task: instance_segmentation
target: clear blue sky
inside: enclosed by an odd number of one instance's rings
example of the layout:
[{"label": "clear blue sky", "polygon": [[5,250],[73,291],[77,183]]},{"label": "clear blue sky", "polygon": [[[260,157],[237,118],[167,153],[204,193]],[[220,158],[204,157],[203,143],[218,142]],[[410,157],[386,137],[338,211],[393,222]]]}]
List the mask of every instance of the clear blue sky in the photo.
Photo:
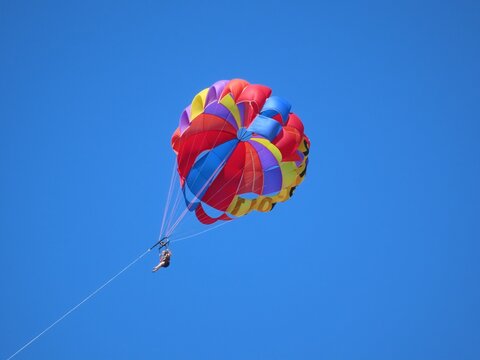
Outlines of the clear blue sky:
[{"label": "clear blue sky", "polygon": [[480,87],[480,7],[477,1],[330,2],[302,1],[187,2],[143,1],[5,1],[0,2],[0,358],[6,358],[153,243],[159,231],[173,157],[168,141],[182,111],[195,93],[220,79],[241,78],[271,86],[275,94],[287,98],[303,121],[312,143],[308,177],[290,202],[277,206],[271,214],[253,214],[200,237],[177,243],[169,271],[150,274],[157,257],[152,253],[17,357],[21,359],[375,359],[480,359],[480,204]]}]

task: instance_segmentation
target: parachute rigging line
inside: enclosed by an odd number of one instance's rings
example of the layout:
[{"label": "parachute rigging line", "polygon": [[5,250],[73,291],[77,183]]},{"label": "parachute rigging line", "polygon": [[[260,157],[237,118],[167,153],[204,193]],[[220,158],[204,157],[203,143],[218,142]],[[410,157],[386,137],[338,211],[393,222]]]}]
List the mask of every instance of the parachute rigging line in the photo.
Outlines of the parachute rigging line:
[{"label": "parachute rigging line", "polygon": [[113,276],[103,284],[91,293],[76,305],[69,310],[32,339],[10,356],[7,360],[10,360],[33,343],[48,331],[64,319],[73,312],[79,307],[99,292],[119,276],[126,271],[145,256],[145,255],[151,251],[151,249],[148,249],[134,260]]},{"label": "parachute rigging line", "polygon": [[215,226],[198,232],[182,237],[174,239],[169,242],[174,243],[181,241],[198,236],[205,233],[213,230],[221,226],[223,226],[229,223],[230,222],[223,222],[219,224],[218,224]]},{"label": "parachute rigging line", "polygon": [[[193,201],[192,201],[183,212],[179,217],[176,223],[167,232],[168,236],[170,237],[171,235],[187,213],[193,203]],[[224,186],[228,184],[234,179],[236,175],[238,175],[244,169],[240,169],[240,170],[236,172],[235,176],[231,177],[228,181],[219,188],[212,196],[214,196],[220,192],[223,188]],[[221,201],[222,201],[226,199],[231,195],[226,195]],[[203,191],[202,189],[198,192],[200,193]],[[220,166],[222,165],[221,163]],[[243,173],[242,176],[243,178]],[[208,183],[209,179],[207,182]]]},{"label": "parachute rigging line", "polygon": [[165,230],[169,229],[171,226],[175,218],[176,220],[175,214],[176,214],[180,204],[183,200],[183,193],[182,193],[180,185],[179,184],[176,188],[176,195],[175,200],[173,204],[172,209],[170,212],[169,217],[166,228]]},{"label": "parachute rigging line", "polygon": [[165,224],[166,216],[170,205],[171,197],[172,199],[173,187],[176,171],[176,161],[174,161],[173,164],[172,172],[170,182],[168,193],[162,220],[161,228],[159,236],[159,240],[162,236]]},{"label": "parachute rigging line", "polygon": [[[219,164],[212,174],[207,180],[200,190],[194,196],[194,198],[180,215],[175,222],[167,231],[165,236],[170,237],[173,232],[185,216],[192,206],[196,200],[200,200],[198,196],[202,193],[205,188],[210,185],[210,182],[219,174],[222,169],[223,165],[228,161],[229,157],[235,149],[232,149]],[[203,163],[202,167],[205,165]]]},{"label": "parachute rigging line", "polygon": [[[82,305],[93,297],[118,277],[125,272],[143,258],[163,240],[162,238],[154,245],[145,251],[100,286],[81,301],[73,307],[52,323],[41,332],[20,348],[14,353],[9,357],[5,360],[10,360],[34,343],[37,340],[63,320],[77,309]],[[182,237],[169,241],[171,243],[182,241],[191,238],[201,235],[205,233],[213,230],[219,227],[227,224],[229,222],[223,222],[213,227]]]},{"label": "parachute rigging line", "polygon": [[[213,181],[216,176],[220,173],[222,167],[228,160],[231,154],[234,152],[235,148],[233,148],[225,157],[215,170],[211,176],[197,194],[194,195],[194,199],[189,203],[185,210],[181,213],[172,226],[170,224],[173,219],[173,212],[176,211],[176,207],[174,208],[169,220],[167,228],[166,235],[168,238],[172,234],[175,229],[179,224],[190,209],[193,204],[195,200],[200,200],[198,197],[207,186],[211,180]],[[218,145],[219,138],[222,131],[224,130],[227,123],[224,122],[213,143],[212,149]],[[199,169],[196,177],[193,182],[197,182],[196,181],[206,163],[205,161]],[[191,159],[191,151],[188,155],[187,162]],[[196,142],[197,138],[196,136],[193,141],[193,147]],[[175,204],[177,206],[179,205]]]}]

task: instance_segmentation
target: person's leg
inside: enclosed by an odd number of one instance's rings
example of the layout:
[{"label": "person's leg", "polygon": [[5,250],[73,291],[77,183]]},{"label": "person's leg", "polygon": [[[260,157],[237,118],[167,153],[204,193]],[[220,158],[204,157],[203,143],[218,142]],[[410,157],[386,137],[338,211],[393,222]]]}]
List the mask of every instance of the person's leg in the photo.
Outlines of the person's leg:
[{"label": "person's leg", "polygon": [[155,272],[159,270],[163,265],[163,263],[161,262],[156,266],[154,267],[152,271]]},{"label": "person's leg", "polygon": [[154,272],[158,271],[162,266],[163,268],[165,264],[164,261],[161,261],[158,265],[154,267],[152,271]]}]

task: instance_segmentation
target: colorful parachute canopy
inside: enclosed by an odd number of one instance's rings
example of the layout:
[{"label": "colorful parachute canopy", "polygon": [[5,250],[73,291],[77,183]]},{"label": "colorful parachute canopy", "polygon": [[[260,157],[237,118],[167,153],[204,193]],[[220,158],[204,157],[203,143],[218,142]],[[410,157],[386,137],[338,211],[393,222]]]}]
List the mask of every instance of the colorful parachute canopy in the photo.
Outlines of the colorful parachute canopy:
[{"label": "colorful parachute canopy", "polygon": [[177,156],[177,164],[180,181],[188,209],[194,212],[201,223],[210,224],[218,220],[230,220],[256,210],[263,212],[270,211],[276,203],[288,200],[297,186],[303,181],[307,169],[310,141],[304,133],[304,127],[300,119],[294,113],[290,112],[291,106],[285,99],[271,95],[271,89],[265,86],[250,84],[246,80],[236,79],[219,81],[197,94],[190,105],[181,114],[179,126],[174,133],[172,139],[172,147]]}]

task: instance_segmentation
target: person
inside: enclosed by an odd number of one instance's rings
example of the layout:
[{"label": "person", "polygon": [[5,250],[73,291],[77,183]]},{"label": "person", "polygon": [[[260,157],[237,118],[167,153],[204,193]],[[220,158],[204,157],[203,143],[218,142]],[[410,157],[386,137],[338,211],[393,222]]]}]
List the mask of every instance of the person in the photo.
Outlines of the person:
[{"label": "person", "polygon": [[170,264],[171,253],[170,250],[166,249],[165,249],[161,252],[160,256],[160,260],[158,265],[153,268],[152,272],[155,272],[159,270],[160,268],[165,267],[165,268],[169,266]]}]

